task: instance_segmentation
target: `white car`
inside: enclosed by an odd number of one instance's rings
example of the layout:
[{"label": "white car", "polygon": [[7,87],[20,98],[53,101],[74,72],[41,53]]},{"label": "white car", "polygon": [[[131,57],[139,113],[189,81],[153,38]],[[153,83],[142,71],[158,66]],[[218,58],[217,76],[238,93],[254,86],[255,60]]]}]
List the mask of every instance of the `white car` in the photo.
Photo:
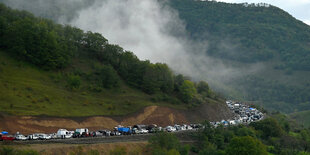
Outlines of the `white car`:
[{"label": "white car", "polygon": [[189,125],[186,126],[187,130],[192,130],[193,128]]},{"label": "white car", "polygon": [[166,129],[168,132],[175,132],[176,130],[176,128],[171,126],[167,126]]},{"label": "white car", "polygon": [[47,140],[51,139],[51,135],[47,134],[39,134],[39,139],[43,140]]},{"label": "white car", "polygon": [[27,140],[27,136],[26,138],[24,135],[18,134],[20,135],[16,135],[15,139],[18,140]]},{"label": "white car", "polygon": [[57,139],[57,134],[55,133],[51,134],[50,133],[51,139]]},{"label": "white car", "polygon": [[136,129],[138,128],[134,128],[132,129],[134,134],[140,134],[140,130]]},{"label": "white car", "polygon": [[31,134],[27,136],[27,139],[31,140],[35,140],[39,139],[39,138],[37,134]]},{"label": "white car", "polygon": [[141,129],[139,132],[143,134],[147,134],[149,131],[146,129]]}]

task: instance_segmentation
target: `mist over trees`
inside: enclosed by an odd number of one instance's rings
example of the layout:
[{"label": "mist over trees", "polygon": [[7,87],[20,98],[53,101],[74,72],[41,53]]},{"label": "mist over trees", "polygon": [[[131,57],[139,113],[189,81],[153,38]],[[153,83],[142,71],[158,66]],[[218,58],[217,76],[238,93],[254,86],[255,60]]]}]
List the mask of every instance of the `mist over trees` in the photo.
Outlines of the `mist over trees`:
[{"label": "mist over trees", "polygon": [[[255,101],[260,102],[265,108],[287,112],[292,112],[310,109],[309,79],[305,80],[310,74],[310,48],[309,44],[310,38],[310,30],[309,26],[297,20],[286,12],[274,6],[259,6],[240,4],[234,4],[212,1],[174,0],[169,0],[168,5],[177,10],[180,18],[186,22],[186,29],[189,33],[192,39],[197,40],[207,39],[209,42],[209,47],[206,51],[201,51],[201,54],[210,56],[214,58],[224,60],[228,66],[235,66],[241,70],[234,70],[240,77],[231,77],[232,72],[226,76],[232,78],[227,81],[219,80],[220,83],[224,83],[225,87],[211,83],[214,88],[231,97],[249,101]],[[258,71],[254,71],[249,74],[241,69],[244,68],[253,64],[260,64],[264,66]],[[208,72],[204,75],[200,77],[208,77]],[[251,67],[245,70],[250,71]],[[200,62],[196,64],[202,65]]]},{"label": "mist over trees", "polygon": [[[227,97],[239,100],[254,101],[262,104],[267,108],[273,110],[278,110],[289,113],[297,111],[310,109],[309,99],[310,95],[308,86],[310,82],[306,77],[310,75],[309,70],[309,47],[308,45],[310,33],[309,26],[297,20],[284,11],[274,6],[247,6],[243,4],[231,4],[212,1],[178,0],[160,1],[161,8],[171,7],[170,12],[177,12],[178,16],[176,16],[181,22],[173,25],[184,25],[186,32],[189,36],[190,43],[183,46],[176,50],[173,47],[171,52],[151,50],[155,48],[149,48],[140,52],[152,58],[148,59],[153,62],[158,60],[158,56],[176,72],[191,76],[198,80],[207,80],[210,86]],[[69,23],[78,19],[82,23],[86,23],[85,18],[99,11],[101,16],[112,16],[104,14],[104,8],[118,6],[116,1],[100,1],[71,0],[67,1],[35,0],[20,1],[16,0],[0,0],[11,7],[28,10],[39,16],[48,18],[61,23]],[[131,16],[125,16],[124,19],[120,19],[118,23],[126,23],[128,27],[138,27],[135,25],[142,25],[127,19]],[[147,42],[138,41],[141,48],[168,42],[164,39],[157,41],[157,43],[151,44]],[[101,30],[100,26],[107,24],[100,22],[98,17],[87,21],[99,21],[98,26],[83,27],[86,28]],[[134,31],[131,29],[121,31],[122,34],[130,34]],[[122,40],[123,38],[127,39],[126,35],[120,35],[114,39]],[[103,6],[104,2],[112,2],[113,6]],[[134,8],[133,1],[130,1],[128,8],[133,8]],[[192,47],[199,48],[199,50],[185,49],[185,47]],[[118,29],[112,32],[109,28],[109,32],[116,36]],[[207,47],[202,48],[196,43],[206,44]],[[110,8],[105,8],[110,10],[111,14],[118,14]],[[104,58],[102,53],[97,53],[97,56]],[[145,91],[153,92],[153,90],[146,88]],[[187,51],[177,54],[181,49]],[[126,77],[129,79],[135,80],[135,77]],[[158,37],[153,35],[149,39],[153,41],[153,37]],[[84,15],[83,18],[79,19],[79,15]],[[124,11],[130,14],[130,9]],[[110,26],[104,26],[103,31]],[[122,7],[116,7],[119,9],[125,9]],[[131,82],[132,86],[137,83]],[[36,7],[30,4],[37,4]],[[167,18],[160,18],[165,21]],[[169,25],[165,26],[170,30]],[[172,56],[168,54],[163,53],[172,53]],[[137,51],[133,51],[139,56]],[[132,39],[136,41],[137,37]],[[121,6],[125,4],[121,2]],[[174,30],[171,34],[175,34]]]},{"label": "mist over trees", "polygon": [[0,40],[4,40],[0,44],[1,49],[17,59],[31,63],[41,69],[54,71],[66,69],[72,64],[73,59],[81,57],[88,57],[105,65],[94,66],[95,72],[87,76],[78,71],[68,76],[67,84],[69,89],[79,89],[82,82],[80,76],[84,76],[89,80],[94,81],[94,85],[98,87],[95,91],[100,91],[101,87],[107,89],[118,87],[122,79],[129,85],[150,94],[165,94],[170,97],[163,98],[166,101],[176,103],[175,97],[180,97],[181,101],[188,104],[196,102],[195,98],[209,97],[213,93],[205,82],[203,88],[199,87],[200,91],[197,93],[197,87],[195,83],[186,79],[181,75],[176,76],[166,64],[159,63],[153,64],[147,60],[143,61],[139,60],[132,52],[126,51],[121,47],[117,45],[109,44],[107,39],[98,33],[89,32],[84,32],[78,28],[56,24],[52,21],[35,17],[29,12],[13,10],[0,3],[0,13],[1,25]]}]

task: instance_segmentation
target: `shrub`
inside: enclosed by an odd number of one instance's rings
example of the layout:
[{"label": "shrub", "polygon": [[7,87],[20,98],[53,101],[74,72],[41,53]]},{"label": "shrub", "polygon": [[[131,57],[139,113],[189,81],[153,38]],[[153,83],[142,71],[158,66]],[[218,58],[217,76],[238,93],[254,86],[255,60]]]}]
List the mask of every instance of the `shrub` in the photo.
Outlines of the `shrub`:
[{"label": "shrub", "polygon": [[80,87],[81,83],[81,81],[80,76],[76,75],[69,75],[67,79],[67,86],[71,89],[78,89]]}]

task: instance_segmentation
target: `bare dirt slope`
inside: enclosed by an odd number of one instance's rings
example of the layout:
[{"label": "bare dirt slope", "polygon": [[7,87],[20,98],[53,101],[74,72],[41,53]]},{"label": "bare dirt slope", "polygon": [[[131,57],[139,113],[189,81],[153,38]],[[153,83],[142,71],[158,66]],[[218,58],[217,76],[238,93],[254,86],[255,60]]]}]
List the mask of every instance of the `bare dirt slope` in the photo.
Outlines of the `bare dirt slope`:
[{"label": "bare dirt slope", "polygon": [[73,130],[77,128],[89,128],[90,130],[107,129],[111,129],[118,125],[131,126],[137,124],[156,124],[162,126],[198,122],[205,120],[209,120],[211,121],[225,119],[229,118],[233,115],[224,104],[204,104],[198,107],[187,110],[178,110],[166,107],[152,106],[147,107],[137,113],[126,116],[118,117],[99,116],[76,118],[63,118],[57,117],[35,116],[18,116],[0,115],[0,129],[9,131],[10,133],[14,133],[18,131],[24,134],[42,132],[47,133],[51,133],[55,132],[60,128],[65,128],[69,130]]}]

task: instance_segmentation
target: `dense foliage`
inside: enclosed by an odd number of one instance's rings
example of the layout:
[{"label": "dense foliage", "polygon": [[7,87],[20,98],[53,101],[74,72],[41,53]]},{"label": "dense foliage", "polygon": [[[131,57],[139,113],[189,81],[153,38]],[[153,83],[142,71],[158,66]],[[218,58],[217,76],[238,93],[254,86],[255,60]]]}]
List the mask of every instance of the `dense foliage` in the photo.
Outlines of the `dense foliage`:
[{"label": "dense foliage", "polygon": [[[310,48],[309,44],[310,38],[310,30],[309,26],[297,20],[286,12],[272,5],[238,4],[234,4],[212,1],[180,0],[169,0],[168,5],[177,10],[181,19],[185,21],[187,31],[194,40],[208,40],[209,47],[206,51],[202,51],[202,54],[221,59],[229,66],[235,66],[237,70],[241,69],[250,64],[258,63],[264,67],[261,72],[251,71],[250,75],[245,75],[241,72],[238,78],[230,80],[224,84],[230,90],[226,90],[223,86],[214,84],[213,87],[221,91],[227,96],[241,100],[261,102],[267,108],[273,110],[278,110],[284,112],[293,112],[310,109],[309,99],[310,97],[309,88],[310,62]],[[222,83],[226,81],[215,81]],[[201,75],[207,77],[209,75]]]},{"label": "dense foliage", "polygon": [[309,150],[310,143],[309,139],[310,133],[310,129],[298,128],[291,129],[286,130],[288,124],[290,124],[286,116],[279,114],[273,114],[271,117],[255,123],[251,123],[248,127],[243,125],[226,127],[221,126],[216,128],[212,127],[209,123],[205,123],[205,128],[201,129],[198,133],[193,133],[192,137],[195,143],[190,146],[180,144],[178,138],[171,134],[165,133],[161,133],[153,137],[149,141],[149,145],[148,149],[151,154],[165,154],[170,150],[174,150],[178,152],[177,154],[188,154],[189,152],[201,155],[225,155],[223,154],[234,155],[238,154],[243,155],[256,155],[279,154],[285,155],[287,154],[294,155],[309,154],[310,148]]},{"label": "dense foliage", "polygon": [[[269,59],[278,58],[283,62],[277,68],[289,68],[299,70],[310,70],[310,47],[308,43],[310,40],[310,28],[305,24],[300,21],[298,21],[286,12],[276,7],[272,6],[267,7],[251,5],[246,6],[243,4],[231,4],[213,1],[203,1],[205,2],[190,0],[171,0],[169,5],[178,10],[181,19],[184,19],[187,23],[186,28],[195,39],[207,38],[212,38],[210,45],[210,50],[207,50],[208,54],[218,57],[245,62],[253,62],[271,60]],[[226,38],[232,41],[228,49],[223,45]]]},{"label": "dense foliage", "polygon": [[[117,88],[122,80],[132,87],[137,88],[149,94],[164,94],[164,101],[175,103],[180,103],[176,97],[180,97],[181,101],[185,103],[200,103],[204,102],[202,99],[206,97],[215,97],[209,88],[207,83],[202,82],[197,85],[180,75],[176,76],[166,64],[159,63],[153,64],[148,61],[140,61],[131,51],[126,51],[118,45],[109,44],[107,39],[98,33],[89,32],[84,32],[77,28],[56,24],[49,20],[38,18],[27,12],[14,10],[8,8],[0,3],[0,25],[1,29],[0,36],[0,48],[19,60],[22,60],[33,64],[42,69],[56,71],[65,70],[71,68],[76,69],[71,73],[66,75],[67,79],[67,87],[72,90],[79,89],[85,79],[92,82],[92,86],[88,86],[91,90],[100,92],[103,89]],[[73,66],[73,61],[81,58],[86,57],[99,63],[93,66],[93,72],[86,73]],[[196,91],[198,85],[200,91]]]},{"label": "dense foliage", "polygon": [[246,76],[237,80],[232,83],[233,86],[244,95],[247,100],[255,101],[259,101],[263,102],[264,107],[279,111],[285,112],[290,113],[288,112],[301,111],[310,109],[310,102],[309,104],[310,98],[310,83],[304,83],[301,85],[295,85],[288,83],[283,83],[276,80],[268,80],[270,79],[254,76]]}]

